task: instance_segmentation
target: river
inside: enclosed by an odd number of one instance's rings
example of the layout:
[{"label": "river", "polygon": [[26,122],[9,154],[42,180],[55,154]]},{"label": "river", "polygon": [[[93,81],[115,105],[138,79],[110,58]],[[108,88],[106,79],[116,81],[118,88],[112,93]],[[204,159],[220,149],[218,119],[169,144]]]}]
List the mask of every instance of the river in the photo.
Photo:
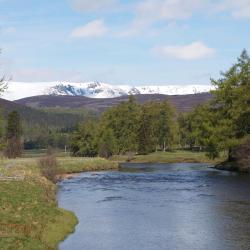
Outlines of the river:
[{"label": "river", "polygon": [[123,164],[120,171],[82,173],[73,179],[62,181],[59,185],[58,201],[59,206],[75,212],[79,220],[75,233],[70,236],[58,247],[62,250],[173,250],[250,250],[250,176],[241,174],[216,170],[205,164],[181,164]]}]

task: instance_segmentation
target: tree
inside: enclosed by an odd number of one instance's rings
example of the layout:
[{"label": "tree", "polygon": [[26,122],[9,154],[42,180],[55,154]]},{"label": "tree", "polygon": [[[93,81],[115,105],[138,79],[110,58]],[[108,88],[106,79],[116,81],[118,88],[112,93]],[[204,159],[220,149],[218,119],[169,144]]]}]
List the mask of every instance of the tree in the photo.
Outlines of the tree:
[{"label": "tree", "polygon": [[98,141],[98,155],[101,157],[108,158],[117,153],[117,141],[115,137],[112,129],[108,128],[100,131],[102,132],[99,134]]},{"label": "tree", "polygon": [[73,154],[75,156],[93,157],[97,155],[98,153],[97,142],[96,140],[97,126],[96,122],[92,121],[87,121],[80,125],[79,126],[77,130],[73,135],[71,141],[70,147]]},{"label": "tree", "polygon": [[8,116],[6,131],[6,146],[5,153],[8,158],[13,158],[20,157],[22,153],[22,143],[21,139],[22,131],[21,119],[19,113],[16,111],[12,111]]},{"label": "tree", "polygon": [[159,104],[159,116],[157,120],[158,122],[158,143],[160,147],[165,152],[167,148],[169,151],[172,147],[174,143],[176,138],[175,138],[177,131],[177,123],[175,122],[174,111],[173,107],[167,102],[169,101],[165,101]]},{"label": "tree", "polygon": [[139,121],[138,141],[138,153],[141,154],[146,154],[150,153],[154,151],[156,147],[156,139],[154,136],[154,130],[153,125],[154,121],[152,118],[151,107],[152,109],[152,103],[148,103],[142,106]]},{"label": "tree", "polygon": [[217,157],[222,150],[227,150],[229,159],[230,161],[232,148],[240,143],[242,139],[250,134],[250,59],[245,49],[236,62],[228,71],[221,73],[222,77],[217,80],[211,80],[216,89],[212,93],[214,97],[213,101],[206,105],[198,107],[192,112],[185,117],[186,125],[182,118],[181,124],[182,132],[185,136],[185,140],[192,146],[199,146],[206,150],[211,158]]},{"label": "tree", "polygon": [[[212,135],[219,138],[224,134],[223,141],[223,148],[228,150],[230,159],[230,153],[232,148],[240,142],[240,139],[246,136],[250,133],[250,57],[245,49],[242,53],[235,64],[227,71],[221,74],[222,78],[218,80],[212,80],[213,85],[216,87],[216,90],[212,92],[214,94],[215,98],[212,104],[214,110],[213,111],[214,115],[218,118],[217,120],[216,129]],[[217,147],[221,145],[220,139],[217,145]]]},{"label": "tree", "polygon": [[129,152],[137,152],[138,146],[137,138],[139,121],[138,123],[140,107],[135,101],[134,97],[130,96],[128,102],[123,102],[120,104],[107,110],[103,115],[100,122],[103,129],[108,129],[108,128],[112,129],[115,138],[117,142],[118,148],[118,153],[123,154]]},{"label": "tree", "polygon": [[[2,149],[4,144],[3,141],[3,126],[4,120],[2,114],[2,112],[0,112],[0,149]],[[3,92],[7,89],[7,83],[3,80],[5,79],[4,76],[2,77],[0,77],[0,96],[1,96]],[[1,55],[1,51],[0,49],[0,53]]]}]

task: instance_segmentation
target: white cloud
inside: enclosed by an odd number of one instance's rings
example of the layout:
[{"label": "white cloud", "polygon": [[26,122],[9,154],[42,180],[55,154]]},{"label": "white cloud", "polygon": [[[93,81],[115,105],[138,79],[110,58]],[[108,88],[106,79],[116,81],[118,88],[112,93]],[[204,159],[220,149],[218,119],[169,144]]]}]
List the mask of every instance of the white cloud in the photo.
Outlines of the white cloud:
[{"label": "white cloud", "polygon": [[208,0],[184,0],[186,1],[180,0],[145,0],[139,2],[135,7],[135,17],[130,26],[130,28],[122,33],[122,36],[128,36],[135,35],[151,26],[160,21],[165,21],[169,23],[190,18],[196,10],[197,11],[203,9],[207,1]]},{"label": "white cloud", "polygon": [[179,59],[190,60],[195,60],[204,58],[209,57],[215,54],[215,49],[211,48],[208,47],[201,42],[197,41],[190,44],[181,46],[180,45],[168,46],[159,46],[154,48],[153,51],[157,54],[162,56],[171,57]]},{"label": "white cloud", "polygon": [[164,22],[169,23],[188,19],[197,13],[201,14],[222,13],[224,12],[229,14],[235,18],[250,18],[250,0],[221,0],[217,1],[211,0],[149,0],[141,0],[134,5],[134,10],[135,16],[131,23],[129,28],[121,33],[121,36],[130,36],[135,35],[146,30],[152,26],[159,22]]},{"label": "white cloud", "polygon": [[172,20],[185,19],[190,17],[193,13],[195,11],[200,8],[204,5],[205,1],[197,0],[185,0],[187,1],[179,0],[147,0],[140,3],[139,3],[136,9],[136,17],[138,21],[142,21],[147,20],[150,22],[161,20]]},{"label": "white cloud", "polygon": [[74,9],[80,11],[96,11],[105,9],[109,9],[115,6],[117,2],[117,0],[71,0],[72,4]]},{"label": "white cloud", "polygon": [[103,36],[107,33],[108,29],[103,21],[104,20],[95,20],[91,22],[90,22],[83,26],[75,28],[72,32],[71,35],[71,37],[78,38],[84,38],[99,37]]},{"label": "white cloud", "polygon": [[220,11],[224,11],[228,12],[235,18],[250,18],[250,0],[223,0],[215,4],[215,11],[220,12]]}]

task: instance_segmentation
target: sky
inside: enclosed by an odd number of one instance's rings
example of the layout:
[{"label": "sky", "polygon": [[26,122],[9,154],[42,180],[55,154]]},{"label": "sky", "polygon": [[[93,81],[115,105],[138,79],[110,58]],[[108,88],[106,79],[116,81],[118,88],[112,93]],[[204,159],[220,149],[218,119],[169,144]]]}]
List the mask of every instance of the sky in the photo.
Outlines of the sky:
[{"label": "sky", "polygon": [[1,50],[0,61],[1,72],[13,81],[37,82],[48,81],[66,81],[77,82],[96,81],[105,82],[116,85],[121,84],[137,85],[156,84],[160,85],[169,84],[208,84],[211,78],[219,79],[219,74],[231,66],[244,48],[250,51],[250,0],[116,0],[0,0],[0,46]]}]

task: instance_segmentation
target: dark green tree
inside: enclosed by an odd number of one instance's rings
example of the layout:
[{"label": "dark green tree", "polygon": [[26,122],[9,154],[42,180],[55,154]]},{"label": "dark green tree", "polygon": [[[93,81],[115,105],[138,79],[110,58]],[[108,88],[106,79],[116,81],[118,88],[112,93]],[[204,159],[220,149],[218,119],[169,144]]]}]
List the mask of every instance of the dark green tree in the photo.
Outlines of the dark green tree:
[{"label": "dark green tree", "polygon": [[6,146],[5,153],[8,158],[16,158],[21,156],[22,152],[22,147],[23,149],[21,137],[22,135],[22,130],[21,119],[19,113],[16,111],[12,111],[8,116],[6,131]]},{"label": "dark green tree", "polygon": [[135,101],[134,97],[131,95],[128,102],[123,102],[117,106],[110,109],[106,111],[103,115],[101,119],[101,126],[105,129],[109,128],[112,129],[115,138],[117,142],[118,148],[118,153],[123,154],[127,152],[137,152],[138,146],[137,138],[138,138],[139,112],[140,108],[138,104]]},{"label": "dark green tree", "polygon": [[213,114],[218,118],[217,121],[216,128],[212,136],[217,139],[217,147],[222,149],[228,150],[230,159],[230,154],[231,150],[235,145],[239,144],[241,139],[246,136],[250,134],[250,58],[245,49],[242,53],[238,59],[236,63],[227,71],[221,74],[222,78],[218,80],[212,80],[213,85],[216,87],[216,90],[212,92],[214,94],[215,98],[212,104],[213,108]]},{"label": "dark green tree", "polygon": [[150,103],[143,105],[141,109],[139,121],[138,141],[138,153],[141,154],[146,154],[150,153],[154,151],[156,147],[156,141],[154,135],[153,122],[151,110],[151,103]]},{"label": "dark green tree", "polygon": [[160,148],[164,151],[166,151],[166,149],[170,150],[175,142],[176,138],[177,128],[177,124],[175,121],[175,113],[173,107],[167,102],[169,101],[165,101],[160,103],[159,108],[159,116],[157,120],[158,122],[158,141]]},{"label": "dark green tree", "polygon": [[117,141],[115,137],[112,129],[108,128],[107,129],[101,130],[101,131],[98,137],[98,155],[101,157],[108,158],[117,153],[118,152],[118,148]]},{"label": "dark green tree", "polygon": [[80,125],[79,125],[78,129],[74,133],[72,137],[70,146],[72,154],[75,156],[92,157],[97,156],[98,152],[96,137],[97,131],[97,123],[93,121],[87,121]]}]

